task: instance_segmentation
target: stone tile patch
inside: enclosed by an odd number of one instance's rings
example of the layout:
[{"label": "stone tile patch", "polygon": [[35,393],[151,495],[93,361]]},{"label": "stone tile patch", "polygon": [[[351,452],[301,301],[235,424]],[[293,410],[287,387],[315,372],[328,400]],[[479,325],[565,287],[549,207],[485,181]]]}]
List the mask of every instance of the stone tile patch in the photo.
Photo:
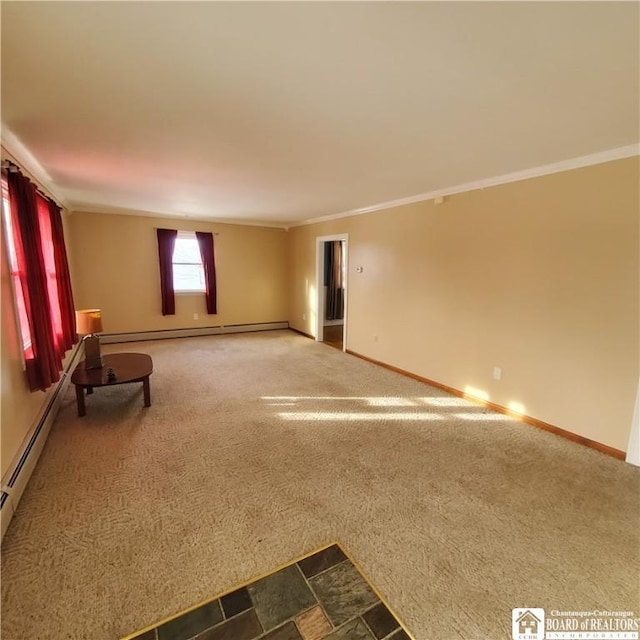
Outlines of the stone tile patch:
[{"label": "stone tile patch", "polygon": [[312,577],[325,570],[334,566],[348,559],[338,545],[333,545],[312,555],[298,562],[298,564],[306,578]]},{"label": "stone tile patch", "polygon": [[219,602],[220,601],[214,600],[163,624],[158,629],[158,640],[188,640],[196,636],[203,631],[212,627],[222,621],[223,617]]},{"label": "stone tile patch", "polygon": [[345,561],[332,568],[310,579],[309,582],[323,605],[332,624],[337,627],[354,617],[358,616],[379,602],[377,597],[368,584],[350,561]]},{"label": "stone tile patch", "polygon": [[304,640],[321,640],[334,629],[320,606],[318,606],[299,616],[295,620],[298,629]]},{"label": "stone tile patch", "polygon": [[340,627],[337,630],[325,637],[325,640],[374,640],[374,638],[361,618],[356,618],[355,620],[351,620]]},{"label": "stone tile patch", "polygon": [[379,599],[369,584],[338,545],[333,545],[279,569],[264,577],[164,622],[158,623],[150,630],[127,636],[122,640],[411,640],[397,619]]},{"label": "stone tile patch", "polygon": [[373,633],[376,640],[381,640],[389,635],[389,634],[400,626],[398,622],[383,603],[380,603],[363,614],[362,616],[368,627]]},{"label": "stone tile patch", "polygon": [[411,640],[410,636],[403,630],[401,629],[388,638],[388,640]]},{"label": "stone tile patch", "polygon": [[220,598],[221,605],[225,616],[225,618],[230,618],[240,613],[249,609],[253,606],[252,602],[246,587],[243,587],[235,591]]},{"label": "stone tile patch", "polygon": [[197,636],[195,640],[254,640],[262,634],[263,630],[254,610],[249,610],[210,629]]},{"label": "stone tile patch", "polygon": [[304,640],[301,636],[295,624],[291,621],[273,631],[272,631],[265,635],[260,637],[260,640]]},{"label": "stone tile patch", "polygon": [[249,585],[247,588],[259,619],[265,631],[273,629],[289,619],[316,605],[317,601],[297,565],[292,565]]}]

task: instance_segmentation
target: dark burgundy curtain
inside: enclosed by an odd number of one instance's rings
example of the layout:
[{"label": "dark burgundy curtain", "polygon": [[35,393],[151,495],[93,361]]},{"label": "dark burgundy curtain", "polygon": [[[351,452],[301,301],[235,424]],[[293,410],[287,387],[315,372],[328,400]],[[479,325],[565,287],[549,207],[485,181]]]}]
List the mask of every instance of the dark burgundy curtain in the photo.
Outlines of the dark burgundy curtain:
[{"label": "dark burgundy curtain", "polygon": [[328,271],[326,315],[326,320],[335,320],[344,318],[344,296],[343,267],[343,248],[342,241],[337,241],[325,242],[325,259],[329,266]]},{"label": "dark burgundy curtain", "polygon": [[157,229],[160,273],[162,312],[163,315],[175,315],[175,296],[173,282],[173,254],[178,231],[167,229]]},{"label": "dark burgundy curtain", "polygon": [[35,185],[19,173],[10,171],[7,176],[12,220],[15,231],[18,268],[21,278],[30,330],[33,356],[26,358],[27,379],[31,390],[46,389],[59,379],[59,373],[62,368],[62,362],[56,347],[53,333],[45,266],[41,245],[37,206],[37,193]]},{"label": "dark burgundy curtain", "polygon": [[48,201],[51,226],[52,239],[56,272],[56,277],[62,327],[62,344],[58,345],[63,354],[77,342],[77,337],[75,323],[75,312],[69,268],[64,238],[64,234],[60,207],[54,201]]},{"label": "dark burgundy curtain", "polygon": [[217,314],[217,294],[216,281],[215,260],[213,238],[213,234],[209,232],[196,232],[196,236],[200,250],[204,271],[206,290],[206,305],[208,314]]}]

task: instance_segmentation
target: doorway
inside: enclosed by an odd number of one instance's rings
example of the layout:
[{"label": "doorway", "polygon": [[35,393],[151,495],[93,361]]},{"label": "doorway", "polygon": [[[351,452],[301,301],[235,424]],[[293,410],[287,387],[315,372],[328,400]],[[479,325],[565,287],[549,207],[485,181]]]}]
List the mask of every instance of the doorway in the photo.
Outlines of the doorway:
[{"label": "doorway", "polygon": [[347,283],[348,234],[316,237],[316,291],[317,295],[316,306],[316,340],[344,351],[346,350],[347,302]]}]

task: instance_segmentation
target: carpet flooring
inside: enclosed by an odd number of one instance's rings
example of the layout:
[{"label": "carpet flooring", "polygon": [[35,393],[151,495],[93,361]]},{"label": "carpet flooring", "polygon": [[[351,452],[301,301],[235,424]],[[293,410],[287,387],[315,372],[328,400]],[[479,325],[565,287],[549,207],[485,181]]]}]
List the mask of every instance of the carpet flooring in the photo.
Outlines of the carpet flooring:
[{"label": "carpet flooring", "polygon": [[78,419],[73,389],[69,389],[45,448],[2,545],[2,640],[114,639],[143,628],[336,540],[349,552],[417,640],[492,639],[510,638],[513,607],[536,607],[564,610],[639,610],[640,526],[640,469],[554,435],[523,424],[288,331],[271,332],[110,345],[104,351],[147,352],[155,361],[151,382],[152,407],[142,407],[142,385],[100,388],[87,398],[87,416]]}]

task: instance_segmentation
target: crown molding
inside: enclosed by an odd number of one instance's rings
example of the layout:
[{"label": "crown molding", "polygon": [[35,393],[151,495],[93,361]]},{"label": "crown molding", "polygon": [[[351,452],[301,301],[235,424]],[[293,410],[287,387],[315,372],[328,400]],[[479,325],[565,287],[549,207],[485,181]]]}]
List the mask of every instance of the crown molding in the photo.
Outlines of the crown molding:
[{"label": "crown molding", "polygon": [[7,128],[3,124],[1,139],[1,144],[3,151],[3,157],[6,155],[30,175],[40,188],[62,205],[68,215],[75,213],[90,213],[120,215],[133,215],[147,217],[169,218],[177,220],[188,220],[194,222],[203,222],[284,229],[288,231],[290,224],[282,222],[271,222],[252,220],[243,220],[224,218],[200,217],[172,212],[159,212],[118,209],[107,205],[101,206],[71,202],[59,193],[54,185],[52,178],[23,143]]},{"label": "crown molding", "polygon": [[81,204],[74,204],[71,208],[70,213],[75,215],[90,214],[115,215],[145,217],[169,219],[177,221],[186,221],[196,223],[201,222],[240,226],[246,226],[270,228],[274,228],[288,230],[291,225],[289,224],[277,222],[272,223],[264,221],[250,220],[243,220],[231,218],[202,217],[172,212],[163,212],[122,209],[106,206],[99,206],[79,203]]},{"label": "crown molding", "polygon": [[449,187],[334,214],[307,219],[302,221],[274,222],[208,217],[200,217],[173,212],[141,211],[124,210],[113,207],[76,203],[71,203],[61,195],[47,172],[22,142],[7,128],[3,126],[1,142],[3,150],[35,180],[43,190],[49,194],[70,213],[78,212],[155,217],[202,222],[285,229],[344,218],[454,195],[576,169],[640,155],[640,144],[638,143],[523,170]]},{"label": "crown molding", "polygon": [[359,215],[462,193],[562,172],[640,155],[640,143],[629,145],[553,163],[515,172],[471,182],[447,188],[372,205],[344,212],[290,223],[290,227],[302,226]]},{"label": "crown molding", "polygon": [[47,172],[23,143],[4,125],[2,127],[1,142],[2,148],[25,172],[29,173],[31,178],[38,183],[38,186],[55,200],[65,209],[69,210],[69,204],[67,200],[58,190],[49,174]]}]

